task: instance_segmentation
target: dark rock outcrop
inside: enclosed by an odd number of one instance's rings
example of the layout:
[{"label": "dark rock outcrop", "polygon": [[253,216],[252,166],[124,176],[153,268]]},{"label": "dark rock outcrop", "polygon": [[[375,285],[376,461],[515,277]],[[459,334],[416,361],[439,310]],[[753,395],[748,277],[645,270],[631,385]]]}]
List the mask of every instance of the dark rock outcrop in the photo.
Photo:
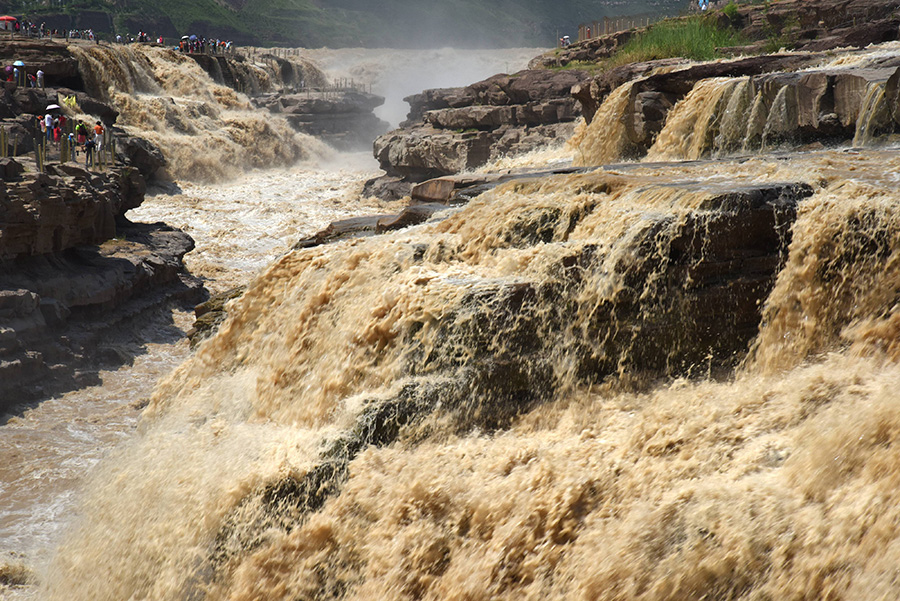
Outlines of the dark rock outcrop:
[{"label": "dark rock outcrop", "polygon": [[[138,206],[144,197],[141,188],[144,184],[133,170],[126,168],[115,169],[105,173],[90,172],[72,164],[48,165],[48,173],[34,173],[0,183],[0,261],[14,260],[29,256],[60,252],[78,246],[98,244],[116,236],[116,218],[129,209]],[[14,170],[13,161],[8,160],[6,170]]]},{"label": "dark rock outcrop", "polygon": [[199,281],[183,273],[182,257],[194,247],[190,236],[162,224],[130,224],[121,220],[115,238],[99,245],[73,247],[58,253],[20,257],[0,263],[0,413],[52,392],[88,384],[83,368],[98,361],[120,364],[129,358],[102,355],[101,341],[124,322],[173,299],[196,301],[203,291]]},{"label": "dark rock outcrop", "polygon": [[44,173],[36,173],[31,163],[27,172],[15,158],[0,161],[2,176],[0,183],[0,412],[49,392],[84,384],[77,375],[85,362],[98,358],[94,351],[104,332],[146,309],[174,298],[196,299],[202,291],[199,282],[183,273],[182,257],[194,247],[190,236],[162,224],[131,224],[123,216],[126,211],[141,204],[147,184],[137,169],[128,166],[94,173],[72,163],[47,163]]},{"label": "dark rock outcrop", "polygon": [[346,150],[362,149],[370,147],[374,139],[388,130],[388,124],[375,116],[372,111],[384,103],[384,97],[353,90],[330,92],[309,91],[302,93],[265,95],[254,99],[254,104],[271,112],[285,115],[288,121],[296,130],[322,139],[337,149]]},{"label": "dark rock outcrop", "polygon": [[[429,90],[407,98],[411,108],[408,119],[400,128],[377,139],[374,146],[375,155],[388,177],[398,177],[414,183],[480,166],[500,156],[524,153],[541,146],[567,139],[574,130],[574,122],[580,113],[577,105],[570,95],[570,88],[587,80],[589,75],[577,70],[563,71],[531,70],[509,75],[498,75],[463,88]],[[374,183],[367,190],[374,190],[378,183]]]},{"label": "dark rock outcrop", "polygon": [[[706,201],[687,215],[654,214],[633,236],[621,241],[631,250],[610,261],[612,250],[583,240],[574,245],[552,232],[566,231],[579,216],[546,209],[539,215],[526,216],[507,243],[524,247],[541,244],[567,249],[549,269],[555,277],[467,283],[467,291],[442,317],[428,347],[409,353],[407,383],[391,396],[366,400],[353,425],[324,443],[319,462],[303,474],[281,477],[260,486],[243,501],[263,509],[250,521],[240,520],[241,506],[219,531],[213,554],[214,565],[223,565],[234,552],[249,552],[273,529],[291,529],[340,491],[348,476],[348,463],[367,446],[385,446],[405,436],[413,438],[431,417],[460,432],[504,428],[515,416],[553,395],[559,384],[553,364],[561,352],[574,361],[578,378],[589,383],[624,370],[676,374],[700,365],[704,369],[731,364],[746,350],[760,323],[760,302],[769,292],[786,253],[798,201],[812,193],[810,186],[796,184],[705,188],[693,183],[669,185],[706,194]],[[608,298],[598,299],[592,292],[600,274],[623,281]],[[616,185],[599,175],[587,177],[583,185]],[[410,256],[425,257],[424,245],[411,243]],[[586,328],[577,336],[565,337],[571,327]],[[416,328],[406,334],[413,348]]]}]

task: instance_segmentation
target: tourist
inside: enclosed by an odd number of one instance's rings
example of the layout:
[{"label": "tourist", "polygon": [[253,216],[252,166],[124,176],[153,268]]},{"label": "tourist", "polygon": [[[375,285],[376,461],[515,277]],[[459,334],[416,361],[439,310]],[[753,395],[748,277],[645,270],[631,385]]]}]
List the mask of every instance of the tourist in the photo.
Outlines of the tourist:
[{"label": "tourist", "polygon": [[95,144],[93,140],[89,140],[84,144],[85,160],[85,166],[86,168],[94,166],[94,150]]},{"label": "tourist", "polygon": [[52,141],[53,125],[53,116],[49,112],[45,114],[44,120],[46,135],[48,141]]},{"label": "tourist", "polygon": [[88,132],[86,125],[80,121],[76,121],[75,132],[78,144],[82,146],[86,144]]},{"label": "tourist", "polygon": [[104,129],[100,121],[97,121],[94,127],[94,144],[98,152],[102,149],[103,143],[102,145],[103,139]]}]

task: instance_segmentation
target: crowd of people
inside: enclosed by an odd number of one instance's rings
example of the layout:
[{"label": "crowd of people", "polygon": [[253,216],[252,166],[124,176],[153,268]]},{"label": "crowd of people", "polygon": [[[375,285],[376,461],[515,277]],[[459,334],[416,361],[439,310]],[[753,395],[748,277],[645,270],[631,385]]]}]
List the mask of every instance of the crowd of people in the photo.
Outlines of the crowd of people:
[{"label": "crowd of people", "polygon": [[126,43],[149,43],[153,41],[159,44],[164,44],[163,36],[159,36],[154,40],[151,40],[151,36],[147,33],[143,31],[139,31],[139,33],[135,36],[131,34],[117,34],[115,39],[117,43],[121,44]]},{"label": "crowd of people", "polygon": [[37,118],[42,138],[49,144],[55,144],[58,149],[64,140],[72,153],[72,158],[77,160],[79,152],[84,153],[85,167],[94,166],[98,153],[104,148],[104,137],[105,129],[101,122],[97,121],[93,127],[80,120],[76,120],[73,127],[64,114],[57,114],[49,111],[42,117]]},{"label": "crowd of people", "polygon": [[[99,41],[93,29],[71,29],[67,30],[49,29],[44,23],[36,24],[24,18],[13,21],[10,25],[10,29],[16,33],[37,38],[56,38],[79,39],[94,41]],[[213,54],[225,54],[233,51],[233,42],[229,40],[215,39],[194,35],[186,35],[181,38],[176,49],[184,53]],[[154,37],[142,30],[137,35],[127,34],[115,34],[115,42],[122,44],[129,43],[148,43],[153,42],[163,45],[165,41],[162,35]]]},{"label": "crowd of people", "polygon": [[44,23],[37,24],[28,20],[24,19],[13,21],[10,27],[13,32],[19,34],[37,38],[64,38],[84,39],[94,41],[95,35],[92,29],[71,29],[67,30],[63,29],[50,28]]},{"label": "crowd of people", "polygon": [[233,44],[231,40],[210,39],[200,36],[193,35],[187,36],[182,37],[177,49],[182,53],[215,54],[225,54],[232,52]]}]

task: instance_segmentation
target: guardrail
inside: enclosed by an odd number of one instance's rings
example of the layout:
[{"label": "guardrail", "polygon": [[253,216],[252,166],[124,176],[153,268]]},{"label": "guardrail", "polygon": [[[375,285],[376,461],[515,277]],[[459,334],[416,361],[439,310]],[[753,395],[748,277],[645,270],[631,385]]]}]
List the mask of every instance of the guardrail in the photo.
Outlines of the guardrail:
[{"label": "guardrail", "polygon": [[605,17],[601,20],[594,21],[579,25],[578,34],[578,42],[633,29],[647,27],[652,24],[665,18],[667,15],[657,14],[646,14],[640,15],[617,17]]}]

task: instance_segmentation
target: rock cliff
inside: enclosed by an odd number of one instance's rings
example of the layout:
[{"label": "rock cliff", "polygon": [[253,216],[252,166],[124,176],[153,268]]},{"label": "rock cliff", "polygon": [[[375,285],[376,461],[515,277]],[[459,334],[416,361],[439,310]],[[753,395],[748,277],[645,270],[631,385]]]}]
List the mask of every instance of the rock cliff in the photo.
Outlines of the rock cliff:
[{"label": "rock cliff", "polygon": [[[411,184],[477,167],[504,155],[517,155],[548,144],[561,143],[574,132],[574,122],[581,112],[569,93],[572,87],[587,80],[588,74],[581,71],[526,70],[512,75],[497,75],[466,87],[430,90],[405,98],[411,108],[408,118],[401,127],[378,138],[374,145],[375,156],[389,178],[400,181],[392,195],[407,194]],[[385,180],[370,183],[368,191],[376,193]]]},{"label": "rock cliff", "polygon": [[97,359],[96,350],[104,332],[144,309],[174,297],[197,299],[202,289],[197,281],[183,273],[182,257],[194,247],[190,236],[161,224],[130,224],[123,216],[126,210],[141,205],[146,182],[135,168],[120,168],[97,174],[69,164],[47,166],[47,173],[36,173],[32,163],[28,171],[18,162],[7,158],[0,163],[3,180],[0,184],[0,411],[51,391],[79,384],[79,370],[87,360]]},{"label": "rock cliff", "polygon": [[375,116],[373,110],[384,103],[383,97],[354,90],[343,90],[328,92],[310,90],[305,92],[264,95],[254,99],[255,105],[266,109],[273,113],[284,114],[291,125],[298,131],[320,138],[335,148],[342,150],[359,150],[369,148],[375,138],[387,131],[389,125]]}]

